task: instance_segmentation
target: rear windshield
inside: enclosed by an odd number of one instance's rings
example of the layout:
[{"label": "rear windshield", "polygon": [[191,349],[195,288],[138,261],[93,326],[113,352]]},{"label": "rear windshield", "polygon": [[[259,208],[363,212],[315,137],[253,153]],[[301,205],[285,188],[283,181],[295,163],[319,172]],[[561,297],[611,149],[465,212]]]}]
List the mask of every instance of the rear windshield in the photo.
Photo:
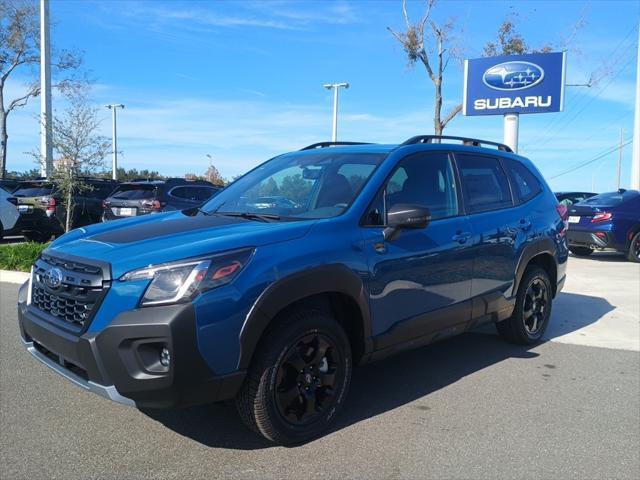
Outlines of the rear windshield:
[{"label": "rear windshield", "polygon": [[41,184],[23,184],[19,185],[17,189],[13,192],[13,196],[18,197],[35,197],[48,196],[52,194],[53,189],[53,185]]},{"label": "rear windshield", "polygon": [[636,198],[640,195],[639,191],[630,190],[623,192],[611,192],[599,194],[580,202],[581,205],[586,205],[610,207],[615,206],[632,199]]},{"label": "rear windshield", "polygon": [[141,184],[132,184],[128,185],[120,185],[113,193],[111,197],[115,199],[130,200],[135,200],[153,198],[155,195],[156,187],[155,185]]}]

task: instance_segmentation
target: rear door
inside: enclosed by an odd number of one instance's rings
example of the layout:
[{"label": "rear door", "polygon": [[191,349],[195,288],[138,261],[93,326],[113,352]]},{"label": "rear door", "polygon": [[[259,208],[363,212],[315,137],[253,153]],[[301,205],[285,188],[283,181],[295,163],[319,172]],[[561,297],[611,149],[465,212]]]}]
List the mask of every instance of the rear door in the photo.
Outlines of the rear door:
[{"label": "rear door", "polygon": [[474,308],[474,316],[491,312],[494,308],[493,302],[507,294],[513,284],[522,243],[532,225],[526,206],[515,208],[510,186],[506,173],[497,157],[482,154],[466,153],[455,153],[459,171],[465,208],[470,220],[473,236],[474,265],[473,270],[472,297],[484,297],[485,302],[479,302],[485,311],[477,313]]}]

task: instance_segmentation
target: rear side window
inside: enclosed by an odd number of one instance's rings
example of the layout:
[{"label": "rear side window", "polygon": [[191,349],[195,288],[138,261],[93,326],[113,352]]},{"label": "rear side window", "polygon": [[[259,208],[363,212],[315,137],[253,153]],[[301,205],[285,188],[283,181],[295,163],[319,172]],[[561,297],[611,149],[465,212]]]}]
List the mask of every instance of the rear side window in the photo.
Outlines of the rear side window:
[{"label": "rear side window", "polygon": [[532,172],[524,165],[517,161],[509,159],[505,159],[504,164],[509,174],[514,194],[518,203],[523,203],[528,201],[538,195],[542,190],[542,189],[538,180]]},{"label": "rear side window", "polygon": [[112,197],[114,199],[131,200],[147,199],[155,197],[156,188],[155,185],[139,184],[130,184],[128,185],[121,185],[113,192]]},{"label": "rear side window", "polygon": [[497,158],[492,157],[466,154],[456,154],[458,163],[465,202],[469,213],[476,213],[510,207],[513,205],[508,180]]}]

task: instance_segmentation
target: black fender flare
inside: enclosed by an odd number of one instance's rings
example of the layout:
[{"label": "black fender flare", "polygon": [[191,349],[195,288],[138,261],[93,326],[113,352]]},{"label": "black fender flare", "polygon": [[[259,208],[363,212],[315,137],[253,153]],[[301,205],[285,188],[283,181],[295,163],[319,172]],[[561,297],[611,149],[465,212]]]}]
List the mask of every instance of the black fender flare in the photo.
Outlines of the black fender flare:
[{"label": "black fender flare", "polygon": [[[552,239],[548,238],[543,238],[529,244],[524,248],[517,266],[512,295],[516,295],[525,270],[527,266],[534,257],[544,254],[549,254],[555,261],[557,248]],[[556,285],[551,286],[555,289]]]},{"label": "black fender flare", "polygon": [[371,324],[368,299],[362,279],[356,272],[341,264],[331,264],[309,269],[286,276],[272,283],[258,298],[250,310],[240,331],[240,355],[238,363],[238,369],[246,369],[249,365],[254,352],[262,335],[276,315],[286,307],[302,299],[316,295],[330,293],[338,293],[346,295],[354,301],[360,310],[363,322],[364,349],[366,353],[372,351]]}]

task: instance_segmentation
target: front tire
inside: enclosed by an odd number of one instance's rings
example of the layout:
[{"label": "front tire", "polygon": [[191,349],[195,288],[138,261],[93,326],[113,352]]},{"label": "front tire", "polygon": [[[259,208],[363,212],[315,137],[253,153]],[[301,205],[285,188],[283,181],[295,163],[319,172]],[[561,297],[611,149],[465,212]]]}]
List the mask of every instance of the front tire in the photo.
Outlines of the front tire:
[{"label": "front tire", "polygon": [[634,235],[631,241],[627,255],[628,260],[634,262],[640,263],[640,231]]},{"label": "front tire", "polygon": [[518,290],[514,312],[509,319],[496,323],[496,327],[500,336],[509,342],[522,345],[531,345],[540,342],[548,325],[551,313],[552,303],[552,287],[547,272],[540,267],[528,267],[525,271]]},{"label": "front tire", "polygon": [[585,247],[570,247],[569,249],[574,255],[579,256],[588,256],[592,254],[593,250],[589,248]]},{"label": "front tire", "polygon": [[352,361],[349,341],[342,327],[327,314],[316,310],[300,310],[275,323],[262,340],[253,360],[246,379],[236,399],[236,406],[243,421],[252,429],[273,442],[286,445],[299,444],[317,437],[333,423],[346,398],[352,371]]}]

